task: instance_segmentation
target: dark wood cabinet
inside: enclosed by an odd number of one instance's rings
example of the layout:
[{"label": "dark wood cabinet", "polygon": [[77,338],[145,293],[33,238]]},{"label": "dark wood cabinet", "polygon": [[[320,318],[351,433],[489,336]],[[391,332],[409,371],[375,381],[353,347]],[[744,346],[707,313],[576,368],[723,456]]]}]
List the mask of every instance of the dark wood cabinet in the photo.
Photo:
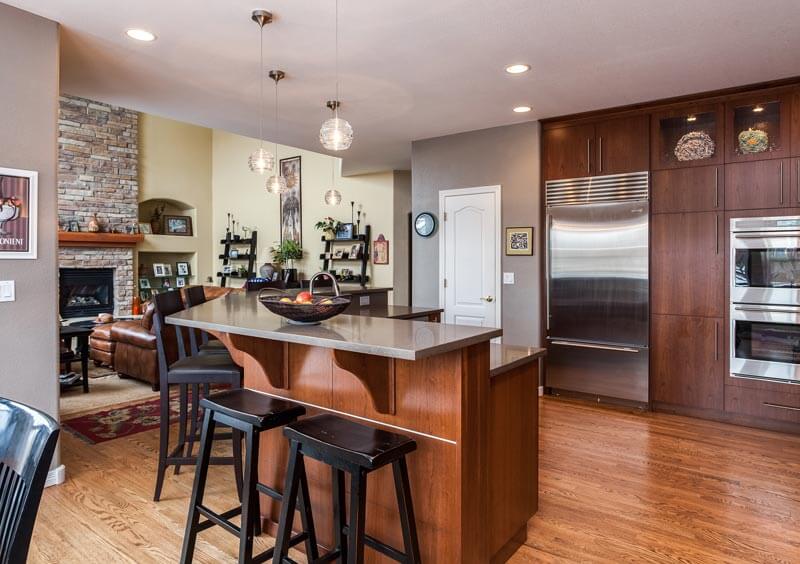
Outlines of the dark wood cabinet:
[{"label": "dark wood cabinet", "polygon": [[790,160],[790,181],[788,193],[788,198],[790,201],[790,206],[800,206],[800,158],[795,158]]},{"label": "dark wood cabinet", "polygon": [[791,155],[792,122],[794,118],[792,109],[793,95],[791,91],[767,91],[736,97],[726,103],[725,148],[726,162],[731,163],[783,158]]},{"label": "dark wood cabinet", "polygon": [[543,161],[542,166],[543,176],[545,180],[586,177],[594,174],[593,166],[593,154],[594,124],[553,128],[543,131]]},{"label": "dark wood cabinet", "polygon": [[662,214],[653,215],[651,226],[651,313],[713,317],[724,317],[725,278],[724,273],[724,235],[723,214],[710,212],[702,213]]},{"label": "dark wood cabinet", "polygon": [[708,166],[702,167],[662,170],[653,171],[651,185],[652,213],[694,212],[724,210],[724,166]]},{"label": "dark wood cabinet", "polygon": [[608,175],[649,170],[649,120],[647,115],[637,115],[629,117],[619,118],[597,122],[595,128],[597,175]]},{"label": "dark wood cabinet", "polygon": [[797,195],[791,191],[791,159],[776,159],[750,162],[746,163],[733,163],[725,166],[725,206],[727,210],[738,210],[789,207],[797,205]]},{"label": "dark wood cabinet", "polygon": [[651,396],[654,402],[701,409],[724,410],[723,317],[714,318],[670,315],[652,315],[651,321]]},{"label": "dark wood cabinet", "polygon": [[791,154],[794,156],[800,156],[800,89],[796,89],[792,95],[792,114],[791,137]]}]

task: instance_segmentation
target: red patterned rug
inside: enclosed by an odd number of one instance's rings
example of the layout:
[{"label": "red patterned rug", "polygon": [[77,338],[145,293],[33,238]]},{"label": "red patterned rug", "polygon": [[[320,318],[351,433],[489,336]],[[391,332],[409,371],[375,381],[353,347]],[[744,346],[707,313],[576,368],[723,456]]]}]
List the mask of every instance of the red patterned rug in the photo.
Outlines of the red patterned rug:
[{"label": "red patterned rug", "polygon": [[[160,399],[157,398],[123,406],[110,408],[65,420],[61,422],[63,428],[90,444],[96,444],[158,428],[160,423]],[[177,422],[179,413],[179,398],[177,390],[170,393],[170,422]]]}]

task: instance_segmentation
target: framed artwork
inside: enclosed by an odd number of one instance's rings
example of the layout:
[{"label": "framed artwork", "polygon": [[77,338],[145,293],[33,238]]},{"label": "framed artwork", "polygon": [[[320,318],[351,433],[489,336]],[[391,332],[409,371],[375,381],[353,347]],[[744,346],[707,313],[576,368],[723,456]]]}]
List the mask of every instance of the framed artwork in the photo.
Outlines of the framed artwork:
[{"label": "framed artwork", "polygon": [[168,263],[163,265],[164,272],[164,276],[169,277],[173,276],[172,265]]},{"label": "framed artwork", "polygon": [[354,234],[354,223],[341,223],[338,228],[335,235],[335,239],[352,239]]},{"label": "framed artwork", "polygon": [[80,232],[80,228],[79,223],[77,220],[70,220],[68,223],[68,227],[67,231],[70,232]]},{"label": "framed artwork", "polygon": [[186,236],[192,236],[192,220],[190,216],[164,215],[164,220],[165,234],[169,235]]},{"label": "framed artwork", "polygon": [[230,249],[229,252],[229,258],[237,258],[239,257],[239,253],[237,249]]},{"label": "framed artwork", "polygon": [[333,254],[333,258],[338,259],[340,259],[344,257],[344,249],[340,247],[334,250]]},{"label": "framed artwork", "polygon": [[154,277],[164,277],[166,276],[164,267],[165,265],[161,263],[154,263],[153,266]]},{"label": "framed artwork", "polygon": [[360,257],[361,251],[361,245],[359,244],[354,244],[351,248],[348,256],[352,259],[356,259]]},{"label": "framed artwork", "polygon": [[506,227],[505,255],[509,256],[528,256],[533,255],[533,227]]},{"label": "framed artwork", "polygon": [[37,216],[38,172],[30,171],[0,167],[0,259],[37,259]]},{"label": "framed artwork", "polygon": [[171,283],[169,279],[164,279],[162,282],[162,288],[166,288],[167,289],[171,288]]},{"label": "framed artwork", "polygon": [[176,262],[176,271],[178,276],[190,276],[190,266],[188,262]]},{"label": "framed artwork", "polygon": [[181,288],[186,286],[186,281],[184,277],[178,276],[176,279],[176,286],[177,288]]},{"label": "framed artwork", "polygon": [[225,275],[230,275],[232,272],[232,265],[223,265],[222,268],[222,274]]},{"label": "framed artwork", "polygon": [[377,265],[389,265],[389,241],[385,239],[384,234],[379,234],[378,238],[373,243],[373,263]]},{"label": "framed artwork", "polygon": [[152,227],[150,223],[148,222],[142,222],[138,223],[139,231],[142,234],[152,234]]},{"label": "framed artwork", "polygon": [[147,278],[140,278],[139,281],[139,285],[140,289],[151,289],[151,285],[149,279]]},{"label": "framed artwork", "polygon": [[287,191],[280,195],[280,213],[281,241],[292,240],[302,247],[302,196],[301,167],[301,157],[297,156],[280,160],[280,170],[287,183]]}]

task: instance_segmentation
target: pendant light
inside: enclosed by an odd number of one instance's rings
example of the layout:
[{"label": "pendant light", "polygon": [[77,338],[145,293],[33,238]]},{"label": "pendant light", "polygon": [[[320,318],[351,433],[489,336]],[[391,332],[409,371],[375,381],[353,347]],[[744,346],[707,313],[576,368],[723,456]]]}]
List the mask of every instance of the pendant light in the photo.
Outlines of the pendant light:
[{"label": "pendant light", "polygon": [[[277,174],[273,173],[268,179],[266,183],[266,191],[273,194],[281,194],[287,191],[287,183],[280,170],[277,170]],[[273,70],[269,72],[269,77],[273,79],[275,83],[274,123],[274,130],[273,135],[277,136],[278,114],[278,82],[285,77],[284,71],[278,70]],[[277,157],[278,149],[278,145],[275,141],[275,157]]]},{"label": "pendant light", "polygon": [[272,14],[264,10],[254,10],[251,17],[260,27],[260,53],[259,76],[260,89],[259,110],[259,148],[249,156],[248,165],[251,171],[258,174],[263,175],[273,170],[275,165],[275,156],[263,147],[264,95],[263,58],[263,30],[265,25],[272,22]]},{"label": "pendant light", "polygon": [[338,0],[335,0],[335,56],[336,98],[327,102],[326,106],[333,111],[333,117],[325,121],[321,127],[319,137],[324,148],[334,151],[346,150],[350,147],[353,140],[353,128],[347,121],[339,117],[338,112],[341,103],[339,99],[339,77],[338,34]]},{"label": "pendant light", "polygon": [[331,184],[332,188],[326,191],[324,197],[325,204],[329,206],[337,206],[341,203],[342,197],[340,192],[335,188],[334,177],[334,163],[335,161],[332,157],[331,162]]}]

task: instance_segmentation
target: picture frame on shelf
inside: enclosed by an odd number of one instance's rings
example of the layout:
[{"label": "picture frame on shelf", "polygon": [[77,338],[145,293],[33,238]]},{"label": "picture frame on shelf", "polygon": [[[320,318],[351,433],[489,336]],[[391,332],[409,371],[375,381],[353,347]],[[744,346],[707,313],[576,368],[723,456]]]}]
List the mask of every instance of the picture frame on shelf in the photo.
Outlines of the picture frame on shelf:
[{"label": "picture frame on shelf", "polygon": [[167,278],[165,278],[162,282],[162,289],[171,289],[171,281]]},{"label": "picture frame on shelf", "polygon": [[505,252],[506,256],[529,256],[533,255],[533,241],[534,227],[506,227],[506,231]]},{"label": "picture frame on shelf", "polygon": [[352,259],[356,259],[360,258],[362,246],[361,244],[355,244],[351,246],[348,256],[348,258]]},{"label": "picture frame on shelf", "polygon": [[76,220],[71,220],[68,222],[68,226],[67,231],[70,232],[80,232],[80,226],[78,221]]},{"label": "picture frame on shelf", "polygon": [[222,268],[222,274],[228,276],[226,275],[230,275],[232,272],[232,265],[223,265]]},{"label": "picture frame on shelf", "polygon": [[164,266],[166,266],[162,263],[154,263],[153,266],[153,272],[155,277],[162,278],[166,276]]},{"label": "picture frame on shelf", "polygon": [[335,235],[335,239],[354,239],[354,223],[341,223],[338,228]]},{"label": "picture frame on shelf", "polygon": [[148,234],[152,234],[152,227],[150,223],[148,222],[140,222],[138,225],[139,229],[139,233],[147,235]]},{"label": "picture frame on shelf", "polygon": [[177,277],[176,278],[176,288],[182,288],[186,286],[186,279],[183,277],[179,276]]},{"label": "picture frame on shelf", "polygon": [[0,259],[37,259],[38,192],[38,172],[27,170],[0,167],[0,235]]},{"label": "picture frame on shelf", "polygon": [[237,258],[239,257],[239,253],[238,249],[230,249],[229,252],[229,258]]},{"label": "picture frame on shelf", "polygon": [[173,272],[171,263],[167,263],[163,265],[164,269],[164,276],[169,277],[173,276]]},{"label": "picture frame on shelf", "polygon": [[180,261],[176,263],[176,272],[178,276],[190,276],[190,266],[189,262]]},{"label": "picture frame on shelf", "polygon": [[140,278],[139,281],[139,288],[144,290],[145,289],[151,289],[150,279],[146,278]]},{"label": "picture frame on shelf", "polygon": [[168,215],[163,215],[165,234],[177,236],[193,236],[192,225],[192,219],[190,216]]},{"label": "picture frame on shelf", "polygon": [[336,259],[340,259],[344,258],[344,248],[340,247],[337,247],[333,252],[333,258]]}]

